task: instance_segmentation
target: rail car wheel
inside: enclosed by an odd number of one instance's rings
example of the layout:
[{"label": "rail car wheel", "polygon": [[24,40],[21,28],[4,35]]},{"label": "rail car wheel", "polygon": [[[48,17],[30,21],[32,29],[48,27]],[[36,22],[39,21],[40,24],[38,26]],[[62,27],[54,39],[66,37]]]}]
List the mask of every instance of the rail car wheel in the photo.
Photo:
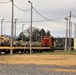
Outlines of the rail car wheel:
[{"label": "rail car wheel", "polygon": [[36,51],[36,50],[32,50],[34,54]]},{"label": "rail car wheel", "polygon": [[1,55],[1,51],[0,53]]},{"label": "rail car wheel", "polygon": [[10,54],[10,51],[5,51],[5,54]]},{"label": "rail car wheel", "polygon": [[51,52],[54,52],[55,47],[52,46],[51,48]]},{"label": "rail car wheel", "polygon": [[21,52],[23,55],[24,51],[24,50],[22,50]]},{"label": "rail car wheel", "polygon": [[13,51],[13,54],[17,53],[15,52],[17,51]]},{"label": "rail car wheel", "polygon": [[44,51],[40,50],[40,54],[41,53]]}]

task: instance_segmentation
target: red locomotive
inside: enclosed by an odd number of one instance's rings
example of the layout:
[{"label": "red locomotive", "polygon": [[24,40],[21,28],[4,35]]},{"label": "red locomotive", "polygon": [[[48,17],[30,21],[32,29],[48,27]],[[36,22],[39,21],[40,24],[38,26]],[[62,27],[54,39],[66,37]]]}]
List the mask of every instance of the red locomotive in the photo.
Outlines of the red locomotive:
[{"label": "red locomotive", "polygon": [[53,47],[51,46],[55,47],[55,41],[54,37],[50,36],[43,36],[41,45],[44,47]]}]

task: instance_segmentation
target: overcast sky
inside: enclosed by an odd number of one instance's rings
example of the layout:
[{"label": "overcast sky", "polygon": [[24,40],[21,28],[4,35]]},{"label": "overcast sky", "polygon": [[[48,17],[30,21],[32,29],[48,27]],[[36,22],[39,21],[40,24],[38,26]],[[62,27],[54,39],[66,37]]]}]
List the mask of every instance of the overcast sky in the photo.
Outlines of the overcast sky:
[{"label": "overcast sky", "polygon": [[[71,10],[72,12],[72,16],[73,14],[72,19],[72,23],[76,23],[76,0],[29,0],[32,2],[33,6],[38,13],[33,10],[33,21],[40,21],[42,22],[33,22],[33,27],[37,27],[41,29],[44,28],[45,30],[49,30],[54,37],[65,37],[66,22],[65,18],[69,16]],[[10,0],[0,0],[0,20],[4,18],[3,25],[3,34],[7,34],[10,35],[11,33],[11,22],[5,22],[7,21],[11,21],[11,9],[12,11],[11,6],[11,2],[3,4],[5,2],[12,1]],[[30,12],[32,11],[28,10],[30,11],[22,11],[20,10],[14,6],[14,19],[18,19],[17,22],[17,29],[16,34],[19,35],[19,34],[22,30],[22,25],[25,24],[24,29],[24,30],[28,28],[30,25]],[[26,10],[31,8],[31,4],[27,2],[29,1],[27,0],[14,0],[14,4],[21,9]],[[52,20],[55,19],[57,20],[53,21],[45,21],[43,22],[40,20],[47,20],[45,19],[38,14],[40,14],[48,19]],[[74,27],[74,24],[72,24],[73,35],[74,37],[74,29],[75,31]],[[1,27],[0,29],[0,34],[1,32]],[[62,19],[59,19],[60,18]]]}]

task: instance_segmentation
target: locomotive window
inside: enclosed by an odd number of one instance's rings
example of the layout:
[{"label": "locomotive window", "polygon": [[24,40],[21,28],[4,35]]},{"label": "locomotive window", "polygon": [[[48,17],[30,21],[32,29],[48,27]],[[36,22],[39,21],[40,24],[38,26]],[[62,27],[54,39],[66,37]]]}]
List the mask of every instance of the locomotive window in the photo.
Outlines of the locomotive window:
[{"label": "locomotive window", "polygon": [[48,38],[42,38],[45,39],[50,39]]}]

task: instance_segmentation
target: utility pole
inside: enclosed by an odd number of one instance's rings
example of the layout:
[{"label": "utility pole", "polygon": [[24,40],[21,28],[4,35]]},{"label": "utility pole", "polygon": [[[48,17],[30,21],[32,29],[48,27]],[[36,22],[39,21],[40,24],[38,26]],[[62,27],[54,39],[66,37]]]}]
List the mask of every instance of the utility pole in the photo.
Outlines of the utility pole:
[{"label": "utility pole", "polygon": [[32,2],[28,0],[29,3],[31,3],[31,20],[30,31],[30,55],[32,52],[32,48],[31,50],[32,42],[32,6],[33,8]]},{"label": "utility pole", "polygon": [[72,37],[72,21],[71,23],[71,39]]},{"label": "utility pole", "polygon": [[11,28],[11,42],[10,49],[10,53],[12,56],[12,52],[13,40],[13,31],[14,19],[14,3],[13,5],[14,1],[15,0],[11,0],[12,4],[12,17]]},{"label": "utility pole", "polygon": [[23,24],[22,27],[22,43],[23,41],[23,28],[25,24]]},{"label": "utility pole", "polygon": [[69,45],[68,43],[69,47],[69,51],[71,51],[71,12],[70,10],[69,22]]},{"label": "utility pole", "polygon": [[76,37],[76,24],[74,22],[75,28],[75,39]]},{"label": "utility pole", "polygon": [[5,19],[2,19],[1,22],[1,35],[3,35],[3,20]]},{"label": "utility pole", "polygon": [[70,37],[71,35],[70,40],[70,46],[72,50],[72,22],[70,22],[70,29],[71,27],[70,32]]},{"label": "utility pole", "polygon": [[75,25],[75,39],[76,37],[76,23]]},{"label": "utility pole", "polygon": [[16,40],[16,23],[18,19],[15,19],[15,23],[14,21],[15,25],[15,31],[14,29],[15,32],[15,36],[14,34]]},{"label": "utility pole", "polygon": [[68,20],[69,19],[65,18],[66,22],[66,33],[65,37],[66,35],[65,40],[65,53],[67,50],[67,41],[68,29]]},{"label": "utility pole", "polygon": [[43,31],[43,30],[41,30],[41,41],[42,43]]}]

